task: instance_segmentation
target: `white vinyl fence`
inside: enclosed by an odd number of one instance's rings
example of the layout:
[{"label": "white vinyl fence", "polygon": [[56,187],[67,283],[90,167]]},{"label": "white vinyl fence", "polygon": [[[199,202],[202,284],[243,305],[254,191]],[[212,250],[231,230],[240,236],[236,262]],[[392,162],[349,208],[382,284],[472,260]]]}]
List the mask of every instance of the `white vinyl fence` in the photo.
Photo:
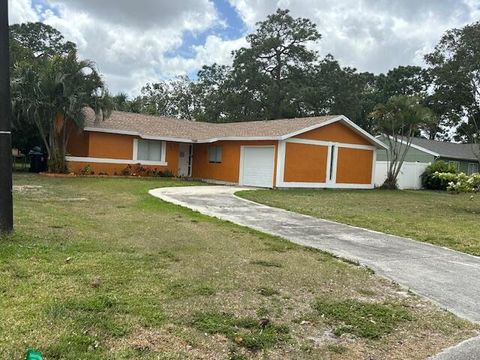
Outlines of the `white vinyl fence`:
[{"label": "white vinyl fence", "polygon": [[[422,189],[421,176],[425,170],[425,168],[431,163],[411,162],[404,162],[400,173],[398,177],[398,185],[400,189]],[[387,171],[387,161],[376,161],[375,178],[375,186],[381,186],[386,179]]]}]

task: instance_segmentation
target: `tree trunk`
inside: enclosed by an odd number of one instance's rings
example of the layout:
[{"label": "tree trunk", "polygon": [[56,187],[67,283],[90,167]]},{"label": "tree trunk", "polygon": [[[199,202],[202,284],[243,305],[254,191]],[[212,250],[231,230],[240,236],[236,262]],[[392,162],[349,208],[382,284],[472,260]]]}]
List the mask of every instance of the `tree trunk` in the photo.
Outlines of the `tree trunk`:
[{"label": "tree trunk", "polygon": [[67,173],[68,171],[67,165],[65,157],[65,151],[66,143],[65,145],[66,123],[64,113],[58,112],[55,117],[54,124],[51,129],[50,138],[50,152],[49,165],[49,172],[56,173]]}]

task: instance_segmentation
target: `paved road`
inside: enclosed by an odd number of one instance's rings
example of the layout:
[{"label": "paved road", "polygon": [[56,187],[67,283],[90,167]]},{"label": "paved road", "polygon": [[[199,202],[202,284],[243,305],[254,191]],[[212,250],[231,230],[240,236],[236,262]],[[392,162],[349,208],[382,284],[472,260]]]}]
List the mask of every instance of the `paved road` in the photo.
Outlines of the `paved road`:
[{"label": "paved road", "polygon": [[[436,303],[459,316],[474,322],[480,322],[480,258],[437,246],[412,240],[337,223],[266,206],[236,197],[234,193],[243,189],[238,187],[218,186],[202,186],[200,187],[183,187],[163,188],[152,190],[150,194],[164,200],[202,213],[287,239],[295,243],[320,249],[340,257],[355,261],[372,269],[378,274],[387,277]],[[454,359],[480,359],[480,337],[455,348],[438,358],[439,360]]]}]

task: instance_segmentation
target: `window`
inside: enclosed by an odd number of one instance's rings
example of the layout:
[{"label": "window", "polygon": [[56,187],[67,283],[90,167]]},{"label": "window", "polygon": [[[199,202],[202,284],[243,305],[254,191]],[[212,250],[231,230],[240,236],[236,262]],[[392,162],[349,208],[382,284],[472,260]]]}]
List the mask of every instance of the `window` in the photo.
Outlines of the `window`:
[{"label": "window", "polygon": [[220,146],[210,146],[208,149],[208,159],[209,163],[221,163],[222,161],[222,147]]},{"label": "window", "polygon": [[164,145],[162,141],[147,140],[139,139],[138,138],[137,160],[148,161],[160,162],[164,161]]},{"label": "window", "polygon": [[479,164],[475,163],[469,163],[468,166],[468,175],[469,175],[480,172],[479,171]]},{"label": "window", "polygon": [[460,165],[458,161],[448,161],[448,164],[452,165],[457,169],[455,170],[459,171]]}]

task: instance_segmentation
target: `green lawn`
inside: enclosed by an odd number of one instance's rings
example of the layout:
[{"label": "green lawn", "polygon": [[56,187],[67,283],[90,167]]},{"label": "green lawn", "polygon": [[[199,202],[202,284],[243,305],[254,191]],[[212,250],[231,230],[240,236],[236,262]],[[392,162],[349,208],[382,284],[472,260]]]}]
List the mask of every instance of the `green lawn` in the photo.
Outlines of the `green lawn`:
[{"label": "green lawn", "polygon": [[23,174],[14,177],[15,233],[0,240],[0,359],[21,359],[29,347],[42,351],[46,359],[256,359],[260,358],[325,359],[363,358],[422,359],[473,335],[478,326],[463,321],[362,268],[341,261],[323,253],[291,244],[282,240],[195,213],[160,201],[146,194],[149,188],[196,184],[167,179],[51,178]]},{"label": "green lawn", "polygon": [[480,194],[475,195],[467,194],[452,194],[444,192],[422,191],[349,190],[261,190],[236,193],[244,198],[272,206],[343,223],[432,243],[475,255],[480,255]]}]

